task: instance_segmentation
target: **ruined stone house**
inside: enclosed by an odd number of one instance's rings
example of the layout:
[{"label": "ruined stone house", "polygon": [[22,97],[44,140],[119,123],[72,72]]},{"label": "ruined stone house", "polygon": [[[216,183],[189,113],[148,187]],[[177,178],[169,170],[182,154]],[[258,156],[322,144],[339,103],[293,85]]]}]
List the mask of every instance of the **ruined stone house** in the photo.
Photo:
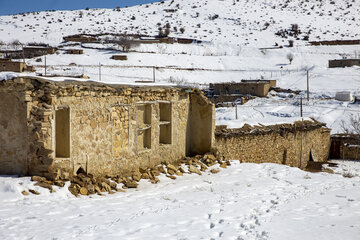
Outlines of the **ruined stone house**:
[{"label": "ruined stone house", "polygon": [[45,176],[52,179],[57,178],[66,179],[71,175],[81,171],[98,176],[114,176],[127,173],[140,167],[151,167],[165,161],[171,163],[187,156],[208,152],[212,148],[214,141],[214,107],[200,91],[195,89],[174,87],[142,87],[119,85],[107,85],[99,83],[71,81],[55,82],[35,77],[26,77],[0,82],[0,174],[35,175]]}]

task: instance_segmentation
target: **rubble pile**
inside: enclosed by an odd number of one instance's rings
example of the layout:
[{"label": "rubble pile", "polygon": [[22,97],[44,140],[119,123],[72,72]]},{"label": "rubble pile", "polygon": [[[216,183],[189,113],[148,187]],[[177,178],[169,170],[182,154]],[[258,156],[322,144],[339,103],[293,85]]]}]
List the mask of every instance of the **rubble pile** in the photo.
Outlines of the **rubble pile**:
[{"label": "rubble pile", "polygon": [[[209,172],[216,175],[220,170],[216,168],[208,168],[218,165],[221,169],[231,165],[230,161],[225,161],[223,156],[218,156],[212,153],[208,153],[204,155],[197,155],[193,157],[187,157],[177,162],[172,164],[165,162],[157,166],[149,168],[140,168],[134,171],[133,170],[129,176],[120,176],[109,178],[104,177],[96,178],[91,174],[81,173],[74,176],[70,177],[70,185],[68,189],[74,196],[98,194],[102,196],[106,193],[113,194],[116,192],[123,192],[127,189],[132,188],[137,188],[140,180],[145,179],[154,184],[160,182],[158,177],[162,174],[171,179],[175,180],[178,176],[182,176],[185,174],[195,174],[202,175],[202,172]],[[52,181],[45,178],[46,177],[33,176],[31,180],[37,182],[33,185],[49,189],[51,193],[55,192],[53,186],[65,187],[65,180],[60,180]],[[34,194],[40,194],[34,190],[28,190]]]}]

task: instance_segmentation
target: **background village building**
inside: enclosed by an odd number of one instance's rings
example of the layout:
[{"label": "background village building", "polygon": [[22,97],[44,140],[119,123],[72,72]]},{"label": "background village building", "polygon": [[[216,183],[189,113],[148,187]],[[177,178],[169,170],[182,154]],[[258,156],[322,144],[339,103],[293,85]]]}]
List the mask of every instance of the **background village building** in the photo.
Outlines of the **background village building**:
[{"label": "background village building", "polygon": [[56,52],[56,48],[52,47],[34,46],[25,46],[27,47],[23,47],[23,51],[25,59],[26,58],[32,58],[41,56],[49,54],[53,54]]},{"label": "background village building", "polygon": [[241,82],[235,83],[237,82],[232,82],[220,83],[210,84],[210,89],[213,89],[213,93],[218,96],[223,95],[243,95],[247,94],[260,97],[266,97],[271,87],[276,87],[276,80],[242,80]]},{"label": "background village building", "polygon": [[357,66],[360,66],[360,59],[338,59],[336,60],[329,60],[329,68],[348,67]]},{"label": "background village building", "polygon": [[108,85],[92,82],[75,82],[71,81],[59,82],[48,81],[40,78],[28,77],[0,82],[0,174],[24,174],[45,176],[49,178],[66,178],[81,171],[98,176],[116,176],[120,174],[125,174],[140,167],[150,167],[165,162],[175,162],[186,156],[205,153],[211,150],[214,142],[214,107],[200,91],[186,88],[164,87],[133,87],[121,85]]},{"label": "background village building", "polygon": [[127,56],[128,55],[114,55],[113,54],[112,59],[117,60],[122,60],[123,61],[128,59]]},{"label": "background village building", "polygon": [[67,49],[66,52],[68,54],[83,54],[84,53],[83,49]]},{"label": "background village building", "polygon": [[358,134],[336,134],[331,136],[331,144],[330,157],[333,159],[339,159],[356,160],[360,160],[360,135]]},{"label": "background village building", "polygon": [[0,71],[18,72],[20,72],[20,73],[26,70],[32,70],[34,69],[30,66],[27,66],[26,63],[25,63],[21,61],[13,61],[10,59],[0,59]]}]

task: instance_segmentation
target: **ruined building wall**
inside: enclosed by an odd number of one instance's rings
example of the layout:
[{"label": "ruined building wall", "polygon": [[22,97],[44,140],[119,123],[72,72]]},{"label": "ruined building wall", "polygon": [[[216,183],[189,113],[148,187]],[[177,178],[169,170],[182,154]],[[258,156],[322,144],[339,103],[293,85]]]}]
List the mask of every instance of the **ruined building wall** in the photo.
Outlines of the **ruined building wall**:
[{"label": "ruined building wall", "polygon": [[[29,139],[22,147],[25,151],[26,165],[21,170],[30,175],[39,175],[51,178],[67,178],[81,169],[96,176],[111,176],[128,173],[132,170],[142,167],[149,167],[164,162],[175,162],[186,156],[188,152],[199,153],[210,151],[213,141],[214,126],[213,121],[213,105],[196,90],[187,91],[177,88],[160,88],[152,87],[142,88],[121,86],[117,87],[94,83],[82,83],[52,82],[37,78],[20,79],[24,88],[24,98],[21,102],[25,107],[19,111],[23,112],[25,126],[23,139]],[[201,124],[207,127],[206,132],[200,140],[204,141],[204,145],[188,145],[197,141],[189,139],[195,136],[188,132],[195,132]],[[195,106],[196,114],[190,114],[191,108],[191,102],[202,104]],[[5,83],[11,86],[14,81],[10,80]],[[197,117],[197,111],[201,112],[201,118]],[[210,113],[202,112],[210,109]]]},{"label": "ruined building wall", "polygon": [[358,134],[336,134],[331,136],[331,141],[330,158],[333,159],[339,159],[356,160],[360,160],[360,135]]},{"label": "ruined building wall", "polygon": [[[158,164],[163,161],[170,161],[177,160],[185,156],[186,130],[185,132],[188,116],[188,110],[189,100],[186,98],[181,101],[175,93],[172,97],[165,93],[161,95],[149,94],[150,95],[129,93],[128,96],[132,95],[132,100],[125,97],[109,97],[98,98],[90,96],[80,98],[74,97],[63,97],[56,100],[55,106],[69,108],[70,120],[71,151],[68,159],[54,157],[55,163],[62,167],[73,169],[75,173],[80,166],[86,171],[95,175],[111,175],[140,167],[146,167]],[[170,118],[166,121],[160,121],[160,104],[172,105],[169,110]],[[168,132],[168,139],[160,143],[160,130]]]},{"label": "ruined building wall", "polygon": [[188,123],[190,126],[188,129],[188,142],[187,151],[189,155],[202,154],[208,152],[211,148],[214,142],[215,115],[215,111],[214,106],[209,104],[207,99],[203,96],[197,95],[191,95],[190,100],[190,122]]},{"label": "ruined building wall", "polygon": [[26,114],[26,104],[23,99],[25,95],[23,91],[7,89],[2,89],[0,92],[0,174],[17,174],[21,175],[26,174],[27,170],[27,137]]},{"label": "ruined building wall", "polygon": [[284,164],[295,167],[305,168],[310,158],[310,154],[314,162],[325,162],[328,158],[330,143],[330,130],[319,126],[311,129],[299,129],[295,131],[293,127],[279,131],[273,130],[267,127],[263,127],[253,131],[230,133],[226,130],[216,132],[216,146],[220,152],[227,159],[234,159],[239,160],[242,162],[265,163],[273,163]]}]

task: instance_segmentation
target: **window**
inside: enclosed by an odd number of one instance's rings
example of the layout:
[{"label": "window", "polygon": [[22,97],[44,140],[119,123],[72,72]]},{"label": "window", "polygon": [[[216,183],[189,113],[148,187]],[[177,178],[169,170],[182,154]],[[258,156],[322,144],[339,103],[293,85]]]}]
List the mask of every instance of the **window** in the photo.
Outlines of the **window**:
[{"label": "window", "polygon": [[169,102],[160,102],[159,105],[160,119],[159,130],[160,128],[159,139],[159,143],[162,144],[171,144],[171,138],[172,136],[171,131],[172,133],[171,124],[171,103]]},{"label": "window", "polygon": [[138,150],[151,149],[151,123],[152,111],[151,104],[139,104],[137,107],[137,111],[136,115],[137,119],[137,131],[136,135],[137,139],[137,148]]},{"label": "window", "polygon": [[69,158],[70,156],[70,113],[69,108],[62,108],[55,111],[55,144],[56,142],[55,150],[55,154],[57,158]]}]

